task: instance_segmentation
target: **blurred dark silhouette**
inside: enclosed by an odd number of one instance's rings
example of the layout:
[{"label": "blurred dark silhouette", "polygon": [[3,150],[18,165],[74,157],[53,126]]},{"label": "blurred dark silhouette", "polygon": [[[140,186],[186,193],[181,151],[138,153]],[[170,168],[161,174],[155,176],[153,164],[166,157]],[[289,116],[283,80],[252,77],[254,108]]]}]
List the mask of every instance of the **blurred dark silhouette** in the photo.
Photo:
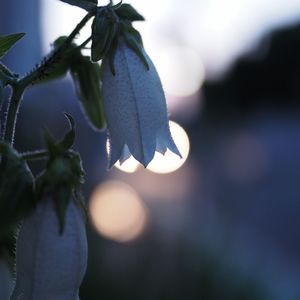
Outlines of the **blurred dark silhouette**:
[{"label": "blurred dark silhouette", "polygon": [[300,86],[299,82],[300,78],[300,25],[292,27],[279,29],[263,37],[260,44],[251,52],[244,55],[236,61],[230,70],[226,73],[224,78],[215,82],[207,82],[203,88],[203,93],[206,100],[203,115],[204,118],[220,119],[238,119],[255,111],[271,111],[276,112],[298,110],[300,106]]}]

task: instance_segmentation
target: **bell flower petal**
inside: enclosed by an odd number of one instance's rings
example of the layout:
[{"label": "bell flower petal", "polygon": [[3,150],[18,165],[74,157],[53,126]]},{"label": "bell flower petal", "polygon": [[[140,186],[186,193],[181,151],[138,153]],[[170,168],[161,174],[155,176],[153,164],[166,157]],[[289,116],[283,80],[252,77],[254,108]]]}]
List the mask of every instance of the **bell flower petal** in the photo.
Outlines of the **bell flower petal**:
[{"label": "bell flower petal", "polygon": [[103,59],[103,74],[102,72],[104,109],[107,123],[109,138],[109,169],[119,160],[122,164],[131,154],[138,161],[146,167],[153,158],[156,150],[164,154],[168,148],[173,152],[181,157],[180,153],[171,136],[168,120],[166,101],[159,76],[154,65],[149,57],[143,49],[143,53],[149,65],[149,71],[145,66],[138,55],[120,39],[116,50],[114,59],[115,75],[112,74],[108,58]]},{"label": "bell flower petal", "polygon": [[66,221],[64,233],[60,236],[59,231],[59,224],[56,213],[54,203],[51,198],[40,200],[35,211],[27,218],[23,222],[17,238],[16,257],[16,280],[14,289],[10,299],[13,300],[79,300],[79,288],[84,276],[87,265],[87,244],[85,228],[85,224],[80,210],[77,206],[74,201],[70,201],[66,214]]}]

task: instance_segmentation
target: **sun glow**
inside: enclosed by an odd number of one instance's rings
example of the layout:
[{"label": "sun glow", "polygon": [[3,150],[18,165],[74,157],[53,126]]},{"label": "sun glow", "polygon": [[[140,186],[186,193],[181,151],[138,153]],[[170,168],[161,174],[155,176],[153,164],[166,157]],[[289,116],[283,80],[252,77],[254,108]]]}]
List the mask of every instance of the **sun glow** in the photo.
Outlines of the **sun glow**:
[{"label": "sun glow", "polygon": [[117,181],[109,181],[98,186],[93,193],[90,200],[89,210],[93,224],[98,232],[102,235],[113,240],[120,242],[126,242],[134,239],[141,234],[145,226],[147,219],[147,214],[146,209],[137,193],[127,184]]},{"label": "sun glow", "polygon": [[[147,167],[147,169],[155,173],[164,174],[170,173],[174,172],[184,165],[188,157],[190,149],[190,144],[188,136],[184,129],[178,124],[172,121],[169,122],[171,134],[182,156],[182,159],[168,149],[165,155],[157,152],[156,153],[153,159]],[[121,165],[118,161],[115,165],[116,168],[124,172],[129,173],[134,173],[139,169],[143,168],[139,162],[135,160],[136,159],[132,156]]]}]

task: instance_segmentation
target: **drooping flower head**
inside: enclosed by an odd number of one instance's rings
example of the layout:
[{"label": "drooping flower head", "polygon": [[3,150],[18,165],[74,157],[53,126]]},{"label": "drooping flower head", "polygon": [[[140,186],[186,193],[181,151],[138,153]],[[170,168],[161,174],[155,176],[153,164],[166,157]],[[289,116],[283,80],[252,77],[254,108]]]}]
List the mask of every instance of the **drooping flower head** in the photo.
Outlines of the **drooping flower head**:
[{"label": "drooping flower head", "polygon": [[152,160],[156,150],[164,154],[168,147],[173,153],[180,154],[171,136],[168,124],[167,109],[165,98],[161,83],[155,67],[147,54],[143,50],[143,54],[146,59],[150,69],[148,70],[134,51],[126,45],[127,44],[120,38],[114,60],[115,70],[115,75],[113,75],[110,69],[108,60],[104,58],[103,65],[103,88],[104,108],[109,134],[109,167],[115,164],[117,160],[124,161],[132,154],[137,160],[145,166]]},{"label": "drooping flower head", "polygon": [[[119,159],[121,163],[132,155],[137,160],[146,167],[153,158],[156,150],[164,154],[168,148],[176,154],[181,156],[171,136],[168,121],[166,101],[161,82],[155,67],[143,47],[141,36],[132,26],[130,22],[143,19],[129,4],[123,4],[115,9],[106,7],[99,11],[94,21],[93,28],[94,35],[92,47],[92,58],[103,58],[102,67],[102,88],[105,114],[109,137],[109,167],[112,167]],[[101,28],[106,30],[107,35],[103,34]]]}]

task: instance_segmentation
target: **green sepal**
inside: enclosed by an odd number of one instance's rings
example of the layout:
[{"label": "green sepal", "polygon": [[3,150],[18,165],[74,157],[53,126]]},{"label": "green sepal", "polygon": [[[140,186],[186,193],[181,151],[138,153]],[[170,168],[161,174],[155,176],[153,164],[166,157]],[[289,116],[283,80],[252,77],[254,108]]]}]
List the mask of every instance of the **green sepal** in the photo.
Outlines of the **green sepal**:
[{"label": "green sepal", "polygon": [[70,131],[66,133],[63,139],[59,144],[59,145],[63,150],[67,150],[71,148],[73,146],[75,139],[75,122],[73,118],[70,114],[66,113],[64,113],[65,117],[68,119],[70,126]]},{"label": "green sepal", "polygon": [[70,125],[70,129],[64,136],[61,141],[57,142],[46,128],[44,130],[44,138],[49,154],[49,158],[54,157],[60,155],[62,155],[72,147],[74,143],[75,139],[75,122],[73,118],[70,114],[66,113],[64,113],[64,114],[68,121]]},{"label": "green sepal", "polygon": [[72,194],[71,189],[61,184],[56,187],[53,191],[53,195],[52,195],[55,205],[57,215],[59,222],[59,233],[62,234],[65,226],[65,217],[68,206],[71,200]]},{"label": "green sepal", "polygon": [[116,74],[114,62],[114,59],[116,54],[118,43],[117,38],[113,43],[109,52],[107,56],[108,56],[109,63],[110,69],[114,77]]},{"label": "green sepal", "polygon": [[80,101],[83,112],[92,128],[98,131],[103,131],[106,127],[106,123],[104,113],[103,103],[103,99],[101,91],[101,72],[99,64],[91,62],[88,57],[82,57],[80,61],[71,68],[71,73],[75,86],[78,97]]},{"label": "green sepal", "polygon": [[53,157],[49,160],[45,171],[37,177],[36,182],[37,198],[41,199],[45,197],[49,197],[54,200],[57,215],[59,222],[59,231],[61,235],[64,229],[65,221],[65,214],[68,206],[71,200],[74,196],[75,192],[80,191],[81,186],[84,181],[84,173],[79,155],[77,152],[69,151],[62,156]]},{"label": "green sepal", "polygon": [[82,193],[81,189],[75,189],[73,195],[74,200],[78,207],[81,211],[83,218],[84,216],[85,221],[88,221],[88,210],[85,203],[84,197]]},{"label": "green sepal", "polygon": [[137,12],[130,4],[122,4],[120,7],[115,10],[116,14],[118,15],[120,19],[124,20],[128,20],[132,22],[135,21],[144,21],[145,19],[142,15]]},{"label": "green sepal", "polygon": [[18,152],[9,145],[5,143],[0,143],[0,152],[1,156],[0,169],[0,228],[6,227],[11,225],[18,221],[34,209],[36,202],[34,191],[34,178],[26,162],[21,157]]},{"label": "green sepal", "polygon": [[120,22],[120,30],[121,34],[123,34],[132,35],[141,46],[143,46],[143,42],[142,37],[138,30],[137,30],[133,27],[131,22],[125,20],[124,22],[124,20]]},{"label": "green sepal", "polygon": [[0,58],[2,58],[10,49],[16,42],[25,36],[25,33],[15,33],[17,34],[13,34],[4,36],[0,36]]},{"label": "green sepal", "polygon": [[91,12],[97,8],[97,6],[98,0],[61,0],[61,1],[69,4],[75,6],[79,7],[89,12]]},{"label": "green sepal", "polygon": [[123,34],[125,41],[125,42],[129,48],[131,48],[138,56],[141,60],[145,66],[148,71],[150,68],[147,60],[145,54],[144,56],[144,52],[142,44],[140,43],[138,38],[136,34],[133,34],[128,31],[124,31]]},{"label": "green sepal", "polygon": [[65,215],[68,205],[75,194],[79,193],[81,186],[84,182],[84,172],[79,154],[69,149],[65,149],[73,143],[70,133],[74,130],[74,124],[73,119],[70,115],[66,115],[69,120],[72,129],[67,133],[61,142],[56,142],[48,131],[45,131],[45,139],[49,157],[46,168],[36,179],[36,191],[37,199],[41,200],[45,197],[50,197],[54,200],[57,215],[59,222],[59,231],[61,235],[64,229],[65,221]]},{"label": "green sepal", "polygon": [[92,24],[92,36],[91,55],[91,59],[94,63],[104,58],[109,51],[112,43],[118,33],[118,25],[116,21],[113,16],[112,12],[106,7],[100,7],[97,12]]}]

